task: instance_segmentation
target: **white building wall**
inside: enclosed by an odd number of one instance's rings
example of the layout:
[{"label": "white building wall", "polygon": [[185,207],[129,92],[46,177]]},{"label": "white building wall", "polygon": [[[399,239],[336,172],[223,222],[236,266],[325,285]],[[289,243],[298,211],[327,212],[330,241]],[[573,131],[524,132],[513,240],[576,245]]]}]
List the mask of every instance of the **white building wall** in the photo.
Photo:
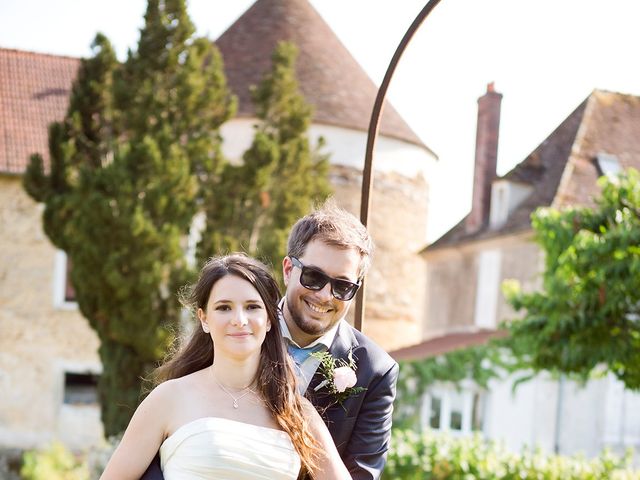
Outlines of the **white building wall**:
[{"label": "white building wall", "polygon": [[[421,174],[426,178],[432,178],[435,165],[435,158],[425,149],[410,143],[379,135],[374,149],[374,169],[381,171],[398,173],[411,178]],[[360,131],[333,126],[313,124],[308,131],[312,144],[316,144],[319,137],[323,137],[326,142],[325,151],[331,154],[330,159],[332,164],[341,165],[362,169],[364,164],[367,134]],[[223,145],[223,151],[229,160],[239,160],[251,144],[257,119],[239,118],[225,123],[221,128],[221,134],[224,140]]]},{"label": "white building wall", "polygon": [[[502,443],[511,451],[518,452],[525,448],[539,448],[546,453],[558,453],[564,455],[582,454],[588,458],[598,456],[605,447],[622,456],[627,448],[632,448],[636,451],[640,450],[640,393],[625,390],[623,384],[611,375],[582,384],[564,378],[554,379],[545,374],[540,374],[530,381],[520,384],[513,392],[513,383],[518,375],[504,380],[491,382],[485,399],[486,404],[482,432],[486,438]],[[636,457],[636,464],[640,463]]]},{"label": "white building wall", "polygon": [[561,413],[558,418],[559,442],[559,453],[571,455],[581,453],[589,457],[598,455],[604,446],[604,424],[607,420],[605,413],[604,403],[609,385],[607,381],[593,380],[581,385],[571,381],[562,381],[563,401],[560,408]]},{"label": "white building wall", "polygon": [[513,391],[513,381],[518,377],[513,377],[505,381],[494,381],[490,383],[486,401],[486,405],[483,432],[487,438],[503,443],[509,449],[513,451],[519,451],[526,446],[538,446],[544,450],[549,452],[553,451],[554,443],[556,409],[557,401],[557,384],[553,381],[540,377],[521,384]]},{"label": "white building wall", "polygon": [[[618,454],[623,454],[628,447],[632,447],[636,452],[640,451],[640,392],[625,391],[623,384],[611,374],[605,379],[601,380],[606,386],[602,408],[604,413],[603,432],[603,444]],[[640,459],[636,454],[636,463],[640,465]]]}]

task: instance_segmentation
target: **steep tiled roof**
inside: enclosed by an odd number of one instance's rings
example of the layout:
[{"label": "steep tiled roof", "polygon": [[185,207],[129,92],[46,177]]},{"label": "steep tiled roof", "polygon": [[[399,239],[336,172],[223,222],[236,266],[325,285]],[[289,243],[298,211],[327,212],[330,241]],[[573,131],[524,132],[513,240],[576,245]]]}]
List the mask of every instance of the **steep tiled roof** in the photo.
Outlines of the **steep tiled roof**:
[{"label": "steep tiled roof", "polygon": [[[250,85],[257,85],[265,72],[270,68],[272,53],[279,41],[285,40],[292,41],[299,49],[297,72],[301,90],[305,97],[315,108],[314,122],[366,131],[377,91],[375,85],[321,17],[307,0],[257,0],[216,42],[223,56],[229,85],[239,98],[239,116],[253,117],[254,112],[249,91]],[[406,141],[428,149],[387,101],[379,131],[383,135]]]},{"label": "steep tiled roof", "polygon": [[46,160],[48,156],[48,125],[55,120],[61,120],[66,112],[71,85],[79,66],[79,59],[6,49],[0,49],[0,172],[9,173],[22,173],[32,153],[42,153]]},{"label": "steep tiled roof", "polygon": [[506,222],[500,228],[490,229],[488,225],[473,234],[466,234],[464,218],[454,227],[424,250],[429,251],[530,229],[530,216],[538,207],[549,206],[583,205],[590,204],[598,191],[596,180],[600,174],[595,159],[600,152],[615,155],[623,168],[634,167],[640,170],[640,97],[611,92],[596,90],[539,146],[526,159],[505,175],[503,179],[532,186],[532,192],[509,216]]}]

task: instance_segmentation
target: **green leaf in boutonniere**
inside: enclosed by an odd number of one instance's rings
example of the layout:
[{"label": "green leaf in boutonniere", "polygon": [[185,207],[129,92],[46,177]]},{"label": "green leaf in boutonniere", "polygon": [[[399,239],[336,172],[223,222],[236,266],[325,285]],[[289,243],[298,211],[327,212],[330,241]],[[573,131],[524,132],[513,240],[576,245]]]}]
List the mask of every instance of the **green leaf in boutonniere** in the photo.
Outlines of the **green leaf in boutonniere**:
[{"label": "green leaf in boutonniere", "polygon": [[310,354],[321,362],[318,369],[324,380],[318,384],[314,390],[315,392],[325,387],[334,397],[336,402],[342,405],[345,400],[366,390],[366,388],[354,386],[357,382],[356,372],[357,366],[351,349],[347,359],[335,359],[328,351],[322,352],[315,352]]}]

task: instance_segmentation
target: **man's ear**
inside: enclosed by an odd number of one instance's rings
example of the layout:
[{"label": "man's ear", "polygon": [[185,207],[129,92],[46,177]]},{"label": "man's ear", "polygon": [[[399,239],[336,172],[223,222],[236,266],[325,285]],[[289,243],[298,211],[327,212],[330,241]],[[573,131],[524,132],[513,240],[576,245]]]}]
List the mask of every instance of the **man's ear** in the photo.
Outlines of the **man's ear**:
[{"label": "man's ear", "polygon": [[293,268],[293,264],[288,256],[285,256],[282,263],[283,271],[283,278],[285,286],[288,286],[288,283],[290,278],[291,272]]}]

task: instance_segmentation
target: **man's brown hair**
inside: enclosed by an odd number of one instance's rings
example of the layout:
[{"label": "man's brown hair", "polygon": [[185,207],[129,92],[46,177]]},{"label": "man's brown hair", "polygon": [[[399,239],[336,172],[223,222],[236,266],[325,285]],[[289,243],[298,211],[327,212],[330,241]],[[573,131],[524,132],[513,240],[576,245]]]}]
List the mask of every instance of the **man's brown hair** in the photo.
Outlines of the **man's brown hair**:
[{"label": "man's brown hair", "polygon": [[335,204],[332,200],[328,200],[320,207],[296,222],[291,231],[288,240],[288,256],[301,257],[304,253],[307,245],[313,240],[319,240],[328,245],[344,249],[354,249],[360,254],[360,262],[358,270],[358,278],[363,277],[370,265],[374,247],[373,241],[364,225],[353,215]]}]

